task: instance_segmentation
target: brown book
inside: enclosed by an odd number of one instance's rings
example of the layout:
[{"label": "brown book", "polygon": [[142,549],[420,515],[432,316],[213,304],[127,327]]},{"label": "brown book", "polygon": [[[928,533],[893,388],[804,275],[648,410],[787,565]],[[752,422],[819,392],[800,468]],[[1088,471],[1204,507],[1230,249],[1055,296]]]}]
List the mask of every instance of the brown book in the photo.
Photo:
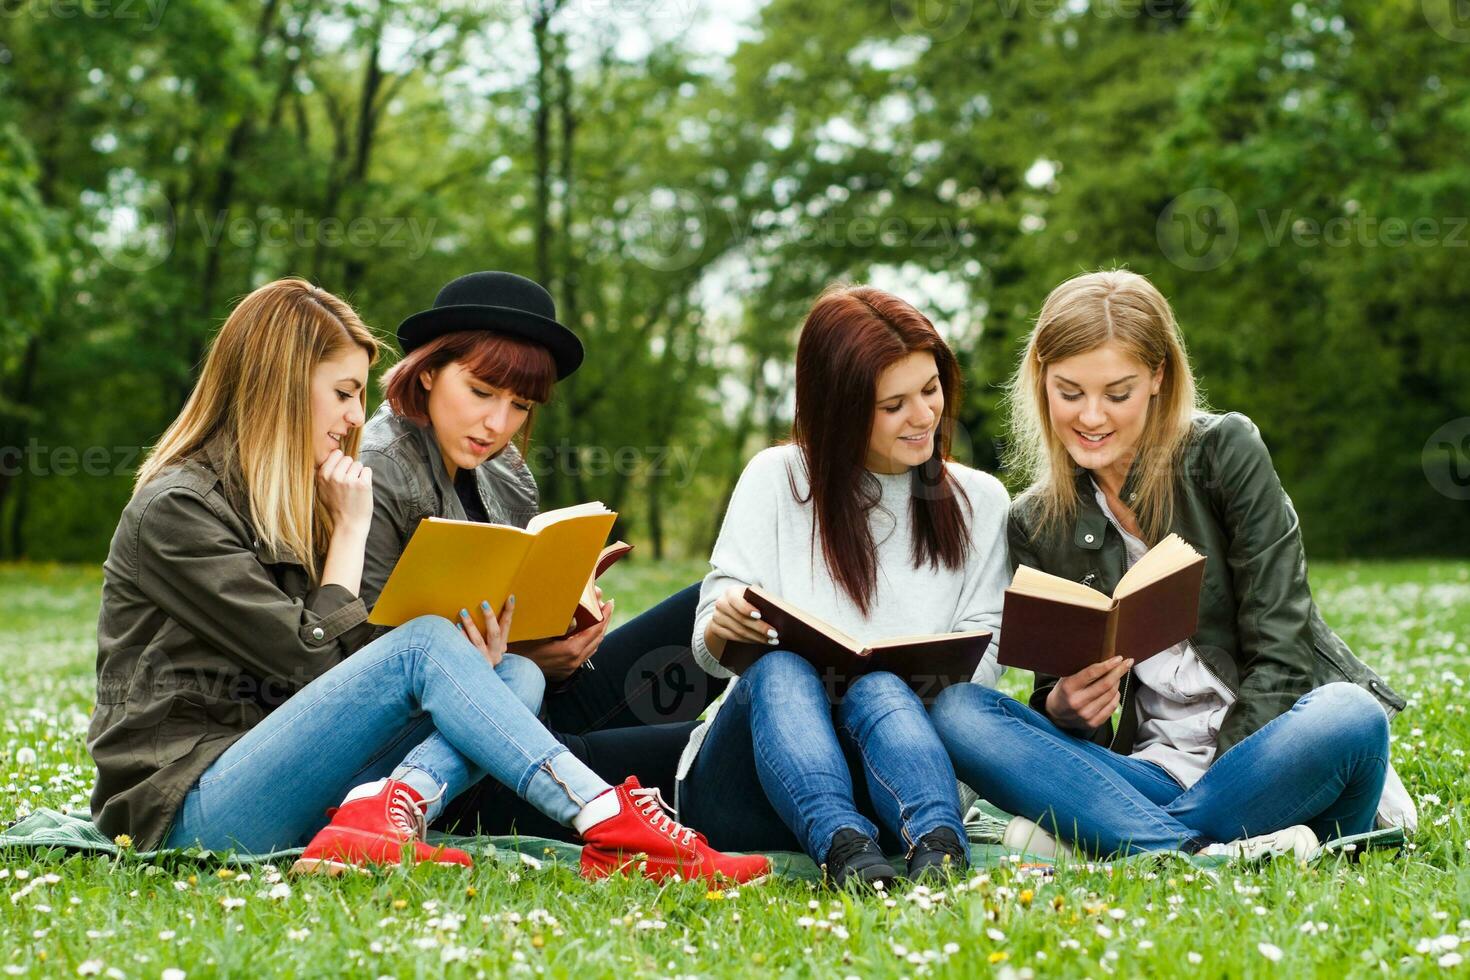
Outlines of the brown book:
[{"label": "brown book", "polygon": [[1117,655],[1141,662],[1192,636],[1196,629],[1205,558],[1175,534],[1168,535],[1129,569],[1110,596],[1084,585],[1021,565],[1006,592],[1002,619],[1004,638],[998,657],[1001,664],[1062,677]]},{"label": "brown book", "polygon": [[605,571],[633,550],[632,545],[620,540],[603,548],[598,558],[593,571],[585,587],[575,612],[575,624],[571,632],[578,633],[602,621],[601,605],[595,591],[596,582]]},{"label": "brown book", "polygon": [[791,650],[816,666],[834,702],[844,696],[847,686],[863,674],[888,670],[904,680],[927,705],[946,687],[971,680],[991,639],[990,631],[895,637],[867,645],[815,617],[780,600],[754,585],[746,589],[745,599],[762,612],[763,621],[779,633],[779,645],[728,642],[720,659],[722,664],[739,675],[763,655],[775,649]]}]

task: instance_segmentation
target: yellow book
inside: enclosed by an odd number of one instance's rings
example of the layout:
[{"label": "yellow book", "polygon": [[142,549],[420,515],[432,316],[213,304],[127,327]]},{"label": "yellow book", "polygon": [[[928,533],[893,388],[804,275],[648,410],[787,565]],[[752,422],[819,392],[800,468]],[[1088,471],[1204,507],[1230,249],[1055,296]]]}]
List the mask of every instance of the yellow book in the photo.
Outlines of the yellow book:
[{"label": "yellow book", "polygon": [[420,522],[371,612],[369,622],[393,627],[423,614],[440,615],[458,623],[460,609],[468,609],[483,630],[482,601],[488,601],[498,617],[509,595],[517,596],[509,642],[559,637],[567,633],[580,605],[598,574],[611,564],[603,555],[626,554],[627,545],[602,548],[618,515],[597,502],[545,512],[532,519],[526,528],[429,517]]}]

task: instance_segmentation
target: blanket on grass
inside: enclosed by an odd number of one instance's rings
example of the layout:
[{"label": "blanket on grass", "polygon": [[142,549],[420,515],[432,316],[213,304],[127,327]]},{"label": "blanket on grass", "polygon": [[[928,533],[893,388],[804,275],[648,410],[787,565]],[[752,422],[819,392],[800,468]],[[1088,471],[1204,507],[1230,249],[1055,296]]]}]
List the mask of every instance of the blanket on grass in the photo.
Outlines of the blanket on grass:
[{"label": "blanket on grass", "polygon": [[[18,849],[36,852],[83,853],[116,856],[123,850],[96,828],[85,810],[67,814],[42,808],[0,832],[0,853]],[[539,867],[548,862],[576,867],[580,857],[580,845],[537,837],[487,836],[459,836],[430,831],[427,842],[461,848],[478,860],[491,860],[505,865]],[[1008,861],[1051,865],[1051,859],[1037,857],[1002,846],[999,841],[1009,816],[981,801],[971,808],[965,821],[970,842],[972,867],[985,870]],[[190,850],[136,852],[133,857],[146,860],[172,856],[186,860],[235,866],[287,862],[301,854],[301,847],[258,854]],[[1353,856],[1369,849],[1398,849],[1406,842],[1404,832],[1396,827],[1328,841],[1323,846],[1317,860]],[[804,853],[776,852],[769,854],[776,875],[797,880],[820,881],[820,868]],[[1127,862],[1165,857],[1207,867],[1225,864],[1224,858],[1210,858],[1176,852],[1158,852],[1116,860]]]}]

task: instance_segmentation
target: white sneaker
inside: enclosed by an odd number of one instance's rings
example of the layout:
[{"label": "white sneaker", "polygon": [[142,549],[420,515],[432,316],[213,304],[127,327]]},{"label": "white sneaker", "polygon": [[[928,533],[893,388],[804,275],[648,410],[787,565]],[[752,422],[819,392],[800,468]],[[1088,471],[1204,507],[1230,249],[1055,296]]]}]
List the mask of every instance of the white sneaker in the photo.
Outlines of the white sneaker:
[{"label": "white sneaker", "polygon": [[1039,857],[1072,857],[1074,852],[1066,843],[1059,841],[1033,821],[1018,816],[1012,818],[1006,826],[1001,841],[1003,846]]},{"label": "white sneaker", "polygon": [[1244,860],[1257,860],[1290,854],[1300,861],[1311,860],[1320,850],[1318,838],[1310,828],[1304,825],[1297,825],[1268,834],[1259,835],[1230,842],[1210,845],[1198,852],[1201,856],[1221,857]]}]

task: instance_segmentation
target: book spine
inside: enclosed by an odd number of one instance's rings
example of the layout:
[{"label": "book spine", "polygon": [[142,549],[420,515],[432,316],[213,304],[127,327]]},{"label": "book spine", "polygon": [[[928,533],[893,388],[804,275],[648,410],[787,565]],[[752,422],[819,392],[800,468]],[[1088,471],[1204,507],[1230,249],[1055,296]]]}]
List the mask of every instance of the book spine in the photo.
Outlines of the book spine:
[{"label": "book spine", "polygon": [[1116,655],[1116,644],[1120,614],[1120,604],[1115,601],[1108,614],[1106,627],[1103,642],[1102,660],[1106,661]]}]

